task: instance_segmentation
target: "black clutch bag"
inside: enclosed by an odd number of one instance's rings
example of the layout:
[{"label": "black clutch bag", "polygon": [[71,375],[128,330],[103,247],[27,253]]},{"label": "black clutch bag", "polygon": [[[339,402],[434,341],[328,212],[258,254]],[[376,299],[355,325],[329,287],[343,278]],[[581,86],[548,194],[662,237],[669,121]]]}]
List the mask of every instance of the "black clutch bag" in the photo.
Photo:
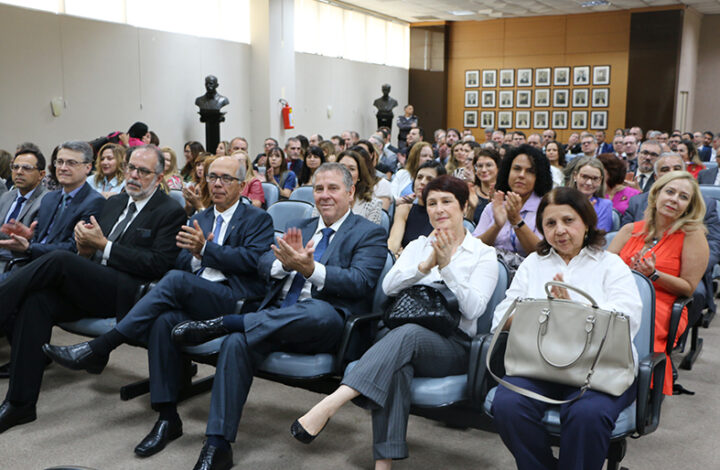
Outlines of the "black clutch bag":
[{"label": "black clutch bag", "polygon": [[383,316],[383,322],[387,327],[392,329],[407,323],[415,323],[447,337],[454,333],[458,328],[461,314],[459,310],[457,298],[444,283],[436,283],[431,286],[427,285],[416,285],[405,289],[399,293],[386,309]]}]

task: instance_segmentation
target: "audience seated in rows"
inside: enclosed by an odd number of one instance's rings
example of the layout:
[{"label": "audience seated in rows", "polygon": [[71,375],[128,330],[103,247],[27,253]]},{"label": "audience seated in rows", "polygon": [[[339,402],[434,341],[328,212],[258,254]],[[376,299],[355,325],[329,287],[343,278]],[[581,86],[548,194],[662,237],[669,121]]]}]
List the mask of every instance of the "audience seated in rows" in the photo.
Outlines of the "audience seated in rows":
[{"label": "audience seated in rows", "polygon": [[574,167],[569,187],[579,190],[583,195],[589,199],[597,215],[597,228],[606,232],[612,231],[612,202],[605,198],[605,170],[601,161],[593,157],[582,156],[577,158],[578,161]]},{"label": "audience seated in rows", "polygon": [[474,224],[477,224],[484,209],[489,203],[495,188],[498,173],[501,162],[500,154],[493,148],[487,148],[475,147],[473,151],[472,163],[474,171],[474,176],[467,207],[465,218],[472,220]]}]

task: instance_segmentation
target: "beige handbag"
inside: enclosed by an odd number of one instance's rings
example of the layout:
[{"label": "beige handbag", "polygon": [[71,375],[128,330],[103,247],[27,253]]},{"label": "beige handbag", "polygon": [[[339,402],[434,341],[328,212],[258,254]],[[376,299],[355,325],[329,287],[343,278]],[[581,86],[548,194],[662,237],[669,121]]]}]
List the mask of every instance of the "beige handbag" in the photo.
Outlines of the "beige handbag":
[{"label": "beige handbag", "polygon": [[[582,290],[561,282],[552,281],[545,284],[546,299],[516,299],[508,309],[493,336],[490,348],[492,353],[498,337],[509,318],[513,316],[508,338],[504,361],[507,375],[531,378],[578,387],[581,392],[572,400],[555,400],[511,384],[496,376],[490,369],[490,353],[487,359],[487,369],[496,380],[507,388],[523,395],[551,404],[562,404],[577,400],[589,389],[620,397],[635,380],[635,371],[630,333],[629,318],[622,313],[600,309],[592,297]],[[549,291],[552,286],[562,287],[576,292],[588,299],[590,305],[570,300],[552,298]]]}]

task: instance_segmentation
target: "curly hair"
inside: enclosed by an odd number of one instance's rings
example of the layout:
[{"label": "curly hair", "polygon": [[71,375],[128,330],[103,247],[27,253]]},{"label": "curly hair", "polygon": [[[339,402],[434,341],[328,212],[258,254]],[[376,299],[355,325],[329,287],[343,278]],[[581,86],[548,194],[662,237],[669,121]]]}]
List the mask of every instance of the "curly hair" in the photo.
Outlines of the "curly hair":
[{"label": "curly hair", "polygon": [[542,197],[551,190],[553,185],[549,162],[547,158],[543,155],[541,150],[527,144],[523,144],[517,147],[513,147],[504,157],[498,173],[496,185],[496,190],[507,192],[511,190],[508,181],[513,162],[519,155],[526,155],[530,161],[536,178],[533,191],[538,197]]}]

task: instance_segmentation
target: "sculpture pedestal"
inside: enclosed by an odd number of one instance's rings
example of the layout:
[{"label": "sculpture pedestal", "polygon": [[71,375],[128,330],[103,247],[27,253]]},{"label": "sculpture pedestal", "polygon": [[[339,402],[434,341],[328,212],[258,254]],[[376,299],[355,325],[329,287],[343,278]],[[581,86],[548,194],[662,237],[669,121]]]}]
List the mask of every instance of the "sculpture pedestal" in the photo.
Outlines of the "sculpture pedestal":
[{"label": "sculpture pedestal", "polygon": [[380,111],[376,113],[377,123],[377,128],[383,127],[387,127],[392,129],[392,123],[394,116],[392,112],[384,112]]},{"label": "sculpture pedestal", "polygon": [[199,113],[201,122],[205,123],[205,150],[211,153],[214,153],[220,141],[220,123],[225,120],[224,115],[225,113],[218,111],[201,110]]}]

